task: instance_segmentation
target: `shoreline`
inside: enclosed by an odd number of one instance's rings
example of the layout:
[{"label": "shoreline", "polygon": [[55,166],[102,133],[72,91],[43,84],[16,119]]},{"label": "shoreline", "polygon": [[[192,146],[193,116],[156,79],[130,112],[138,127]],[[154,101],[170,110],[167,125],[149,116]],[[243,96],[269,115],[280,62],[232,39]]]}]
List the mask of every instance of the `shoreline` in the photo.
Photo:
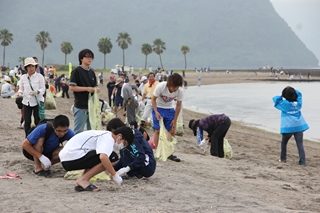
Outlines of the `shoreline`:
[{"label": "shoreline", "polygon": [[[178,163],[171,161],[157,161],[157,168],[155,173],[152,177],[143,179],[125,179],[121,187],[117,187],[110,181],[102,181],[93,183],[102,190],[96,193],[90,192],[84,192],[78,193],[74,191],[75,180],[66,180],[62,178],[66,172],[59,163],[51,167],[52,175],[48,178],[37,177],[32,174],[33,166],[32,162],[26,159],[21,152],[21,146],[24,136],[24,131],[17,128],[20,118],[20,112],[13,99],[1,99],[0,107],[7,112],[1,114],[0,121],[0,132],[2,139],[0,146],[0,175],[11,173],[18,174],[21,178],[8,180],[0,179],[2,199],[1,212],[42,212],[45,208],[57,213],[72,212],[127,212],[129,208],[131,212],[235,212],[319,212],[320,192],[319,168],[320,164],[320,144],[312,141],[304,143],[308,166],[302,167],[298,165],[298,156],[295,141],[291,137],[287,149],[287,163],[279,163],[281,134],[272,133],[233,121],[226,136],[233,150],[233,158],[229,159],[212,157],[208,151],[205,156],[202,150],[198,147],[192,131],[188,128],[188,120],[204,118],[206,114],[197,112],[193,112],[183,108],[184,136],[176,136],[178,142],[175,148],[175,153],[182,161]],[[239,73],[233,74],[214,73],[202,76],[203,84],[242,83],[256,82],[256,79],[269,78],[261,75],[256,76],[251,73]],[[56,98],[57,110],[46,111],[47,117],[52,119],[56,114],[66,114],[70,120],[70,127],[73,128],[73,116],[69,110],[73,102],[73,94],[69,91],[71,98]],[[104,75],[105,84],[101,86],[100,98],[107,100],[107,90],[106,85],[110,75]],[[186,73],[189,86],[197,84],[198,73]],[[43,200],[35,204],[35,200]]]}]

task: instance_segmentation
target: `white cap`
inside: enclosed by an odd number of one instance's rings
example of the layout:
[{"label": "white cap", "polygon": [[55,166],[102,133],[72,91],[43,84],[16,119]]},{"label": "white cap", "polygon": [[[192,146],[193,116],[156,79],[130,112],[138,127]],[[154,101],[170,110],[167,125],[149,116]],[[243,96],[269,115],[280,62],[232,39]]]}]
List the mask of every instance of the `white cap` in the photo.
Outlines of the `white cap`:
[{"label": "white cap", "polygon": [[141,81],[143,81],[147,80],[147,77],[146,76],[142,76],[141,79]]}]

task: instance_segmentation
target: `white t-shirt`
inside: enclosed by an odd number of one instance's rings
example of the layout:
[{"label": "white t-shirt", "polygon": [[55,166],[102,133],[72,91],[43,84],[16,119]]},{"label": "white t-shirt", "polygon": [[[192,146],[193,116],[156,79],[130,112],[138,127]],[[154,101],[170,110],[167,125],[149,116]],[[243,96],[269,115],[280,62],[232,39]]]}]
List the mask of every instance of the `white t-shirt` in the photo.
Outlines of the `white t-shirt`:
[{"label": "white t-shirt", "polygon": [[181,101],[183,100],[184,92],[183,88],[181,87],[179,87],[179,88],[176,92],[170,93],[168,88],[167,86],[167,82],[165,81],[160,83],[159,83],[155,89],[153,95],[157,97],[156,101],[157,105],[157,107],[162,108],[174,108],[175,105],[174,100]]},{"label": "white t-shirt", "polygon": [[70,139],[59,153],[60,162],[76,160],[81,158],[86,155],[89,151],[96,150],[97,154],[103,153],[108,156],[112,153],[114,144],[114,140],[110,131],[100,130],[89,130],[77,134]]}]

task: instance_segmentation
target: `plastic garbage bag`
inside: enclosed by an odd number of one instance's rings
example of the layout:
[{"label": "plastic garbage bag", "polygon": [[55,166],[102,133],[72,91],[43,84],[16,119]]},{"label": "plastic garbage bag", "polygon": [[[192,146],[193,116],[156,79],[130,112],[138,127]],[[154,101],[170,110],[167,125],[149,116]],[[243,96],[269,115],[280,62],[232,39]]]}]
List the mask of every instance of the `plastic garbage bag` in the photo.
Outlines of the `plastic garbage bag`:
[{"label": "plastic garbage bag", "polygon": [[49,89],[46,89],[46,94],[45,105],[45,109],[48,110],[53,110],[57,108],[56,102],[52,93]]},{"label": "plastic garbage bag", "polygon": [[224,156],[225,158],[229,158],[229,159],[233,157],[233,152],[232,148],[227,139],[224,139],[223,147],[224,149]]},{"label": "plastic garbage bag", "polygon": [[166,161],[169,155],[170,156],[174,151],[174,147],[177,142],[177,140],[176,138],[171,136],[171,134],[167,131],[165,127],[162,119],[159,121],[160,125],[160,129],[158,146],[156,150],[155,157],[163,161]]},{"label": "plastic garbage bag", "polygon": [[91,129],[94,130],[101,130],[101,109],[101,103],[99,100],[98,94],[96,90],[95,91],[93,94],[94,95],[89,94],[88,103],[89,121],[90,121]]},{"label": "plastic garbage bag", "polygon": [[[73,171],[69,171],[64,175],[64,179],[69,180],[75,180],[79,178],[83,173],[83,170],[75,170]],[[103,181],[110,180],[110,177],[104,172],[102,172],[98,174],[91,178],[90,181],[91,182]]]}]

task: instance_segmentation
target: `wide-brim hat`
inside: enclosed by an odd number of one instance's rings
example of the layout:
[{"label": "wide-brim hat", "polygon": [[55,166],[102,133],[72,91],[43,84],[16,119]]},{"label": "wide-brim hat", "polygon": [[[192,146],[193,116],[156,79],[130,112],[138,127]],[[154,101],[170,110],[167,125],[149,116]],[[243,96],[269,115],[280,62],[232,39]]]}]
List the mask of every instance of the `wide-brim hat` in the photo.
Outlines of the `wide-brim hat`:
[{"label": "wide-brim hat", "polygon": [[29,65],[35,65],[35,66],[39,64],[36,62],[35,61],[32,57],[29,57],[25,59],[24,64],[24,68],[25,68]]},{"label": "wide-brim hat", "polygon": [[117,85],[125,81],[121,78],[117,78],[115,86],[116,85]]}]

